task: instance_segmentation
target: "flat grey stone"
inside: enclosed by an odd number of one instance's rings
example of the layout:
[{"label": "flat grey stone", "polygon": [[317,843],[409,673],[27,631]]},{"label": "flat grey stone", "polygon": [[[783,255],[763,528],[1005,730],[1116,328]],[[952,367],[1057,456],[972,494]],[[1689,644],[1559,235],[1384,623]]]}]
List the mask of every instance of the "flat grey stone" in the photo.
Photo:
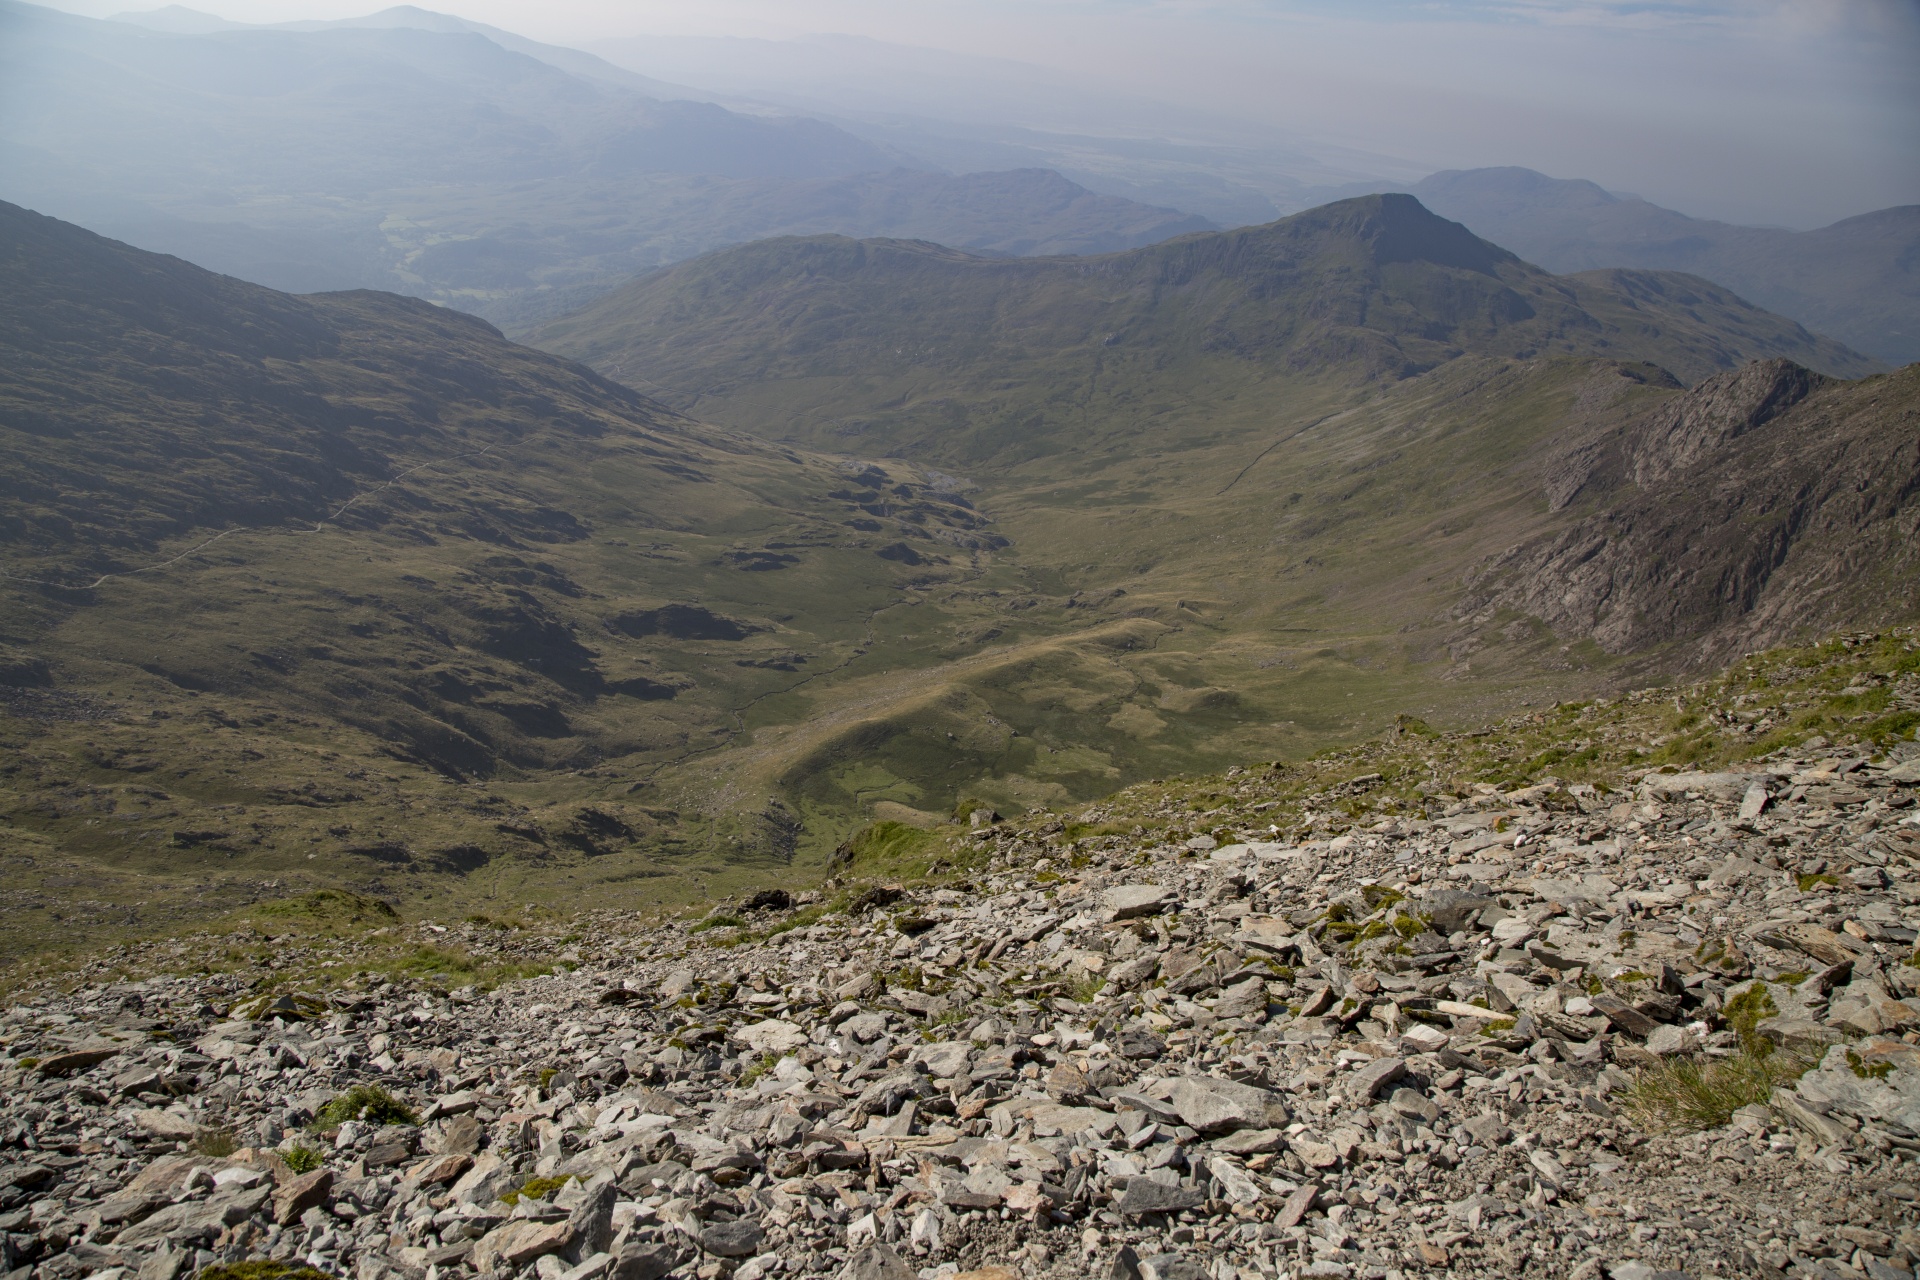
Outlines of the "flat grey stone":
[{"label": "flat grey stone", "polygon": [[1112,919],[1121,920],[1158,914],[1175,897],[1172,890],[1150,885],[1126,885],[1109,888],[1105,892],[1105,901]]},{"label": "flat grey stone", "polygon": [[1119,1212],[1125,1217],[1137,1217],[1153,1213],[1169,1213],[1198,1208],[1205,1204],[1205,1193],[1200,1189],[1165,1185],[1144,1176],[1137,1176],[1130,1179],[1117,1207]]},{"label": "flat grey stone", "polygon": [[746,1258],[758,1253],[767,1235],[758,1223],[749,1218],[740,1218],[733,1221],[714,1224],[701,1229],[698,1240],[702,1249],[717,1256],[729,1258]]}]

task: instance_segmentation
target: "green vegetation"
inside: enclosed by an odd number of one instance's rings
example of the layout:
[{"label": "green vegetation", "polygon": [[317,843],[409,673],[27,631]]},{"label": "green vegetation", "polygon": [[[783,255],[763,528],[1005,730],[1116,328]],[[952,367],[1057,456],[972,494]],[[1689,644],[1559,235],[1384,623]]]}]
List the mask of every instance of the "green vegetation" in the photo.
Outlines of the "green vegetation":
[{"label": "green vegetation", "polygon": [[216,1127],[199,1129],[196,1133],[193,1142],[194,1149],[202,1155],[214,1158],[222,1158],[230,1155],[239,1147],[232,1129]]},{"label": "green vegetation", "polygon": [[337,1280],[329,1274],[305,1264],[269,1259],[253,1259],[234,1263],[215,1264],[205,1267],[197,1273],[197,1280]]},{"label": "green vegetation", "polygon": [[771,1071],[781,1059],[781,1055],[773,1052],[767,1052],[746,1067],[738,1081],[738,1086],[743,1088],[753,1085]]},{"label": "green vegetation", "polygon": [[398,912],[386,902],[340,890],[320,889],[293,898],[269,902],[257,908],[258,915],[271,920],[298,921],[315,926],[352,926],[389,924],[398,920]]},{"label": "green vegetation", "polygon": [[1641,1122],[1651,1128],[1711,1129],[1729,1124],[1733,1113],[1742,1106],[1767,1103],[1776,1087],[1796,1081],[1810,1064],[1788,1053],[1757,1053],[1758,1045],[1768,1043],[1758,1039],[1732,1058],[1720,1059],[1675,1058],[1639,1072],[1626,1101]]},{"label": "green vegetation", "polygon": [[280,1155],[292,1172],[297,1175],[312,1172],[322,1167],[323,1157],[319,1152],[303,1144],[297,1142],[281,1149]]},{"label": "green vegetation", "polygon": [[537,1201],[546,1200],[573,1179],[573,1175],[563,1175],[556,1177],[537,1177],[528,1181],[516,1190],[507,1192],[500,1197],[501,1201],[509,1205],[518,1205],[522,1200]]},{"label": "green vegetation", "polygon": [[1765,982],[1756,981],[1731,997],[1722,1008],[1722,1017],[1738,1035],[1741,1043],[1748,1053],[1756,1057],[1765,1057],[1771,1052],[1772,1044],[1756,1032],[1758,1021],[1777,1015],[1778,1009]]},{"label": "green vegetation", "polygon": [[938,833],[897,822],[883,821],[860,828],[835,852],[835,864],[850,874],[869,879],[899,879],[925,877],[933,863],[947,848],[947,842]]},{"label": "green vegetation", "polygon": [[1859,1079],[1884,1079],[1892,1073],[1892,1063],[1885,1060],[1868,1065],[1857,1052],[1850,1049],[1844,1054],[1849,1068]]},{"label": "green vegetation", "polygon": [[317,1131],[331,1130],[351,1119],[374,1125],[418,1125],[420,1121],[416,1113],[379,1086],[361,1084],[336,1097],[320,1109],[311,1125]]}]

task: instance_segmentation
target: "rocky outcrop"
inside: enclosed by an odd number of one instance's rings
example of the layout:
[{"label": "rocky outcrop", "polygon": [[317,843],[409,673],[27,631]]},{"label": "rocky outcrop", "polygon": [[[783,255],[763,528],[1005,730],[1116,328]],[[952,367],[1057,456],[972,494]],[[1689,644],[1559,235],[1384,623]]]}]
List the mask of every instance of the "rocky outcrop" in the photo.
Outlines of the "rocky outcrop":
[{"label": "rocky outcrop", "polygon": [[1665,649],[1688,667],[1716,666],[1731,655],[1837,626],[1882,624],[1920,611],[1920,504],[1920,366],[1856,383],[1837,383],[1786,361],[1766,361],[1710,379],[1607,437],[1581,442],[1543,469],[1549,505],[1586,511],[1560,530],[1519,544],[1475,568],[1454,617],[1466,619],[1512,610],[1540,618],[1564,638],[1586,637],[1616,655]]}]

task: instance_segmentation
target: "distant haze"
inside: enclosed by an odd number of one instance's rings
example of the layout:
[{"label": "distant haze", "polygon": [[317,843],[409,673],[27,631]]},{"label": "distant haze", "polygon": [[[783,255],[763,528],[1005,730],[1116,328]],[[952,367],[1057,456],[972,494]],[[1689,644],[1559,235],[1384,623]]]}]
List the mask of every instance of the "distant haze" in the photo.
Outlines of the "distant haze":
[{"label": "distant haze", "polygon": [[[1521,164],[1559,176],[1587,178],[1702,217],[1803,228],[1920,198],[1920,11],[1910,0],[1707,0],[1697,3],[1518,0],[1442,5],[1390,0],[1369,5],[1208,0],[807,0],[459,0],[454,12],[542,40],[597,48],[644,73],[709,89],[812,102],[819,113],[876,111],[886,64],[920,60],[928,49],[986,59],[975,117],[997,113],[1007,125],[1221,145],[1294,146],[1327,178],[1410,178],[1441,168]],[[363,0],[206,0],[193,6],[249,23],[344,17],[374,8]],[[867,46],[868,75],[812,56],[806,38],[833,33],[918,48],[913,55]],[[1059,99],[1101,108],[1073,119],[1037,104],[1034,86],[1051,84]],[[773,57],[730,58],[726,44],[694,36],[783,43]],[[95,16],[150,6],[119,0],[57,0],[61,7]],[[938,102],[896,101],[893,111],[933,112]]]}]

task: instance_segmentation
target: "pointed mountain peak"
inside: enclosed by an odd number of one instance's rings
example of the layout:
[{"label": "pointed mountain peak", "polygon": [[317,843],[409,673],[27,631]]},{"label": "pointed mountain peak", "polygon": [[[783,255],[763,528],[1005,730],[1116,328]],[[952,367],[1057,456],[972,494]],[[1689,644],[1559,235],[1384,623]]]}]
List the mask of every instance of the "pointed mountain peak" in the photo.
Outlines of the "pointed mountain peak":
[{"label": "pointed mountain peak", "polygon": [[1514,255],[1474,235],[1463,226],[1436,215],[1411,194],[1383,193],[1358,196],[1309,210],[1272,224],[1270,229],[1285,236],[1348,240],[1360,247],[1374,266],[1405,262],[1423,262],[1493,275],[1499,266],[1519,261]]}]

